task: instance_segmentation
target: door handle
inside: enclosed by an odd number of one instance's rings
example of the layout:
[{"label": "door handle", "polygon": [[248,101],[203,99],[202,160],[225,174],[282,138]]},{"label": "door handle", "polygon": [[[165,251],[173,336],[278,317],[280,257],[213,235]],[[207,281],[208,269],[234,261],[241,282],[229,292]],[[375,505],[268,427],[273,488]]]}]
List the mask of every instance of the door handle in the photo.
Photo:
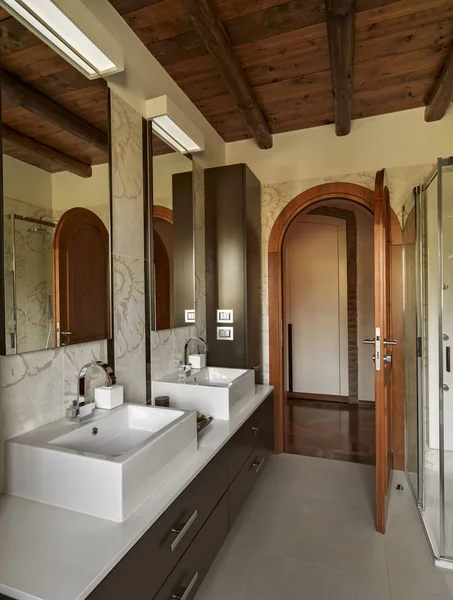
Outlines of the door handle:
[{"label": "door handle", "polygon": [[446,349],[446,370],[449,374],[451,371],[451,350],[450,346],[447,346]]},{"label": "door handle", "polygon": [[383,342],[384,346],[395,346],[397,345],[397,341],[395,340],[384,340]]},{"label": "door handle", "polygon": [[375,339],[370,339],[366,338],[368,339],[363,340],[364,345],[365,344],[374,345],[375,343]]}]

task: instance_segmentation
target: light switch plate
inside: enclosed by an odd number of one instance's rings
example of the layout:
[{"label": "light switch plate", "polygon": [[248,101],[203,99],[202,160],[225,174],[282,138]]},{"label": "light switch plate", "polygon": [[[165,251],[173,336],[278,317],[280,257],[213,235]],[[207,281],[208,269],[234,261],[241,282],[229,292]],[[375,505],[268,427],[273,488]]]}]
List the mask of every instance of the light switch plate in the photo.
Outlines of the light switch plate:
[{"label": "light switch plate", "polygon": [[233,310],[229,309],[217,309],[217,322],[220,323],[232,323],[234,322],[233,315]]},{"label": "light switch plate", "polygon": [[232,327],[228,327],[220,326],[222,327],[217,327],[217,340],[224,341],[233,341],[234,339],[234,328]]},{"label": "light switch plate", "polygon": [[185,310],[185,322],[188,323],[195,323],[195,310],[193,309],[188,309],[190,310]]}]

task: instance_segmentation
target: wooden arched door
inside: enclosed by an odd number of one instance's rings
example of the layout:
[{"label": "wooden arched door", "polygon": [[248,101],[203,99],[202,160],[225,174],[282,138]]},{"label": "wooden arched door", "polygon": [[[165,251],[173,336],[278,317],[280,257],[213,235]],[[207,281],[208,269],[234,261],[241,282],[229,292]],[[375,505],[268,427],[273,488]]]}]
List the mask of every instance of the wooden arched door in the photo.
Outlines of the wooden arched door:
[{"label": "wooden arched door", "polygon": [[79,207],[67,211],[60,220],[57,226],[54,238],[54,294],[55,316],[55,342],[56,346],[106,339],[110,337],[110,317],[109,234],[101,219],[90,210]]}]

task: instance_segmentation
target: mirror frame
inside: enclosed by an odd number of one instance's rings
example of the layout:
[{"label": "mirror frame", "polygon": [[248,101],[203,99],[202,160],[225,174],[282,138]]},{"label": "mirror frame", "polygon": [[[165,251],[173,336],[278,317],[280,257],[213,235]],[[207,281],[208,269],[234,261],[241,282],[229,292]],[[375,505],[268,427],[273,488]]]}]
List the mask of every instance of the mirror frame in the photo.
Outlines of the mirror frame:
[{"label": "mirror frame", "polygon": [[[111,128],[111,93],[108,87],[107,99],[108,105],[108,145],[109,167],[108,166],[109,180],[108,184],[109,190],[109,286],[110,308],[109,314],[110,326],[110,336],[104,340],[107,342],[107,360],[110,367],[115,370],[114,325],[114,313],[115,309],[114,300],[113,255],[113,200],[112,167],[113,154]],[[5,287],[5,228],[3,177],[3,139],[2,132],[3,122],[1,118],[0,123],[0,147],[2,160],[0,162],[0,230],[2,234],[2,241],[0,245],[0,280],[2,283],[0,297],[0,356],[14,356],[48,350],[55,350],[78,344],[68,344],[57,346],[53,346],[47,349],[44,348],[11,354],[6,354],[6,310]],[[0,108],[2,105],[2,86],[3,70],[0,65]]]}]

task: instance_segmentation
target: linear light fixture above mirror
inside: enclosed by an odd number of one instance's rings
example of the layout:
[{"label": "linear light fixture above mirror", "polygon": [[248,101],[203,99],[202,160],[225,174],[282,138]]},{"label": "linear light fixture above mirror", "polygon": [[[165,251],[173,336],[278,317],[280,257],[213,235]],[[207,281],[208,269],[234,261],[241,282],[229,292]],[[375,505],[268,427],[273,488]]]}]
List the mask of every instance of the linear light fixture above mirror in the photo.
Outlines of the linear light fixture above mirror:
[{"label": "linear light fixture above mirror", "polygon": [[152,121],[152,126],[153,132],[175,150],[182,153],[192,153],[199,152],[204,150],[204,137],[179,108],[168,96],[161,96],[146,101],[146,118]]},{"label": "linear light fixture above mirror", "polygon": [[124,60],[122,48],[103,26],[91,13],[80,0],[0,0],[0,5],[47,44],[85,75],[88,79],[94,79],[124,70]]}]

